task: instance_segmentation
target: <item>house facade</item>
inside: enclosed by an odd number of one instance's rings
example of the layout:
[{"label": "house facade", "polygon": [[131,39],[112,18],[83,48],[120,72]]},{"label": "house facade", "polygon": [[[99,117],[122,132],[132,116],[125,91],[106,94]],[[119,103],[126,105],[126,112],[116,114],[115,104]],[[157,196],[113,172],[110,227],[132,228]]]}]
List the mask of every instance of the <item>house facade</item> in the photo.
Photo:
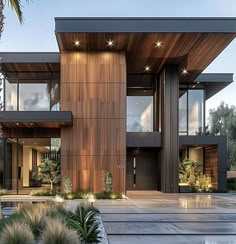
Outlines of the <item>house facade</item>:
[{"label": "house facade", "polygon": [[61,162],[61,174],[72,178],[73,191],[86,190],[97,192],[103,191],[103,171],[111,171],[113,178],[113,191],[125,192],[131,190],[154,190],[170,193],[179,192],[179,165],[186,157],[199,162],[202,173],[211,175],[213,187],[223,191],[226,187],[227,155],[227,145],[226,138],[222,136],[211,136],[206,134],[206,113],[205,105],[206,101],[233,81],[233,74],[202,74],[203,70],[226,48],[236,35],[236,18],[55,18],[55,34],[59,49],[59,53],[1,53],[1,108],[0,119],[3,139],[1,144],[0,173],[0,186],[12,193],[26,194],[33,189],[46,187],[33,177],[42,158],[50,157]]}]

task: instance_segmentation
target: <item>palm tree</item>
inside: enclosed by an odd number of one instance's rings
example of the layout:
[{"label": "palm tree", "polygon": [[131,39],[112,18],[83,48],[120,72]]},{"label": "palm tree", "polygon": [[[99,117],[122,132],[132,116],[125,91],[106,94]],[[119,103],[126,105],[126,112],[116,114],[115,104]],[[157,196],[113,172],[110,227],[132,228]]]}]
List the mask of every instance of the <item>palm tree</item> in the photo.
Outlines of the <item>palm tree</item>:
[{"label": "palm tree", "polygon": [[[15,13],[18,18],[19,21],[22,25],[23,21],[23,17],[22,8],[21,0],[0,0],[0,40],[1,38],[1,34],[3,30],[4,22],[4,17],[3,13],[4,5],[7,4],[10,6]],[[27,2],[29,1],[27,0],[26,0]]]}]

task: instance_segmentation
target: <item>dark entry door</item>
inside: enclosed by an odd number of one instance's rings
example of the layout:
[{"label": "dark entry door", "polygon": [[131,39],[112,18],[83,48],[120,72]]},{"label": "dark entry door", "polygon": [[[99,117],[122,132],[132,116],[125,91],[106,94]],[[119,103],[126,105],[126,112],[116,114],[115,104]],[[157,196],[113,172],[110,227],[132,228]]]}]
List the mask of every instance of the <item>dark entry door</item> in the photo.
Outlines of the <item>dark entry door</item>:
[{"label": "dark entry door", "polygon": [[157,158],[156,153],[154,150],[146,149],[140,149],[138,150],[128,150],[127,155],[127,190],[157,190]]}]

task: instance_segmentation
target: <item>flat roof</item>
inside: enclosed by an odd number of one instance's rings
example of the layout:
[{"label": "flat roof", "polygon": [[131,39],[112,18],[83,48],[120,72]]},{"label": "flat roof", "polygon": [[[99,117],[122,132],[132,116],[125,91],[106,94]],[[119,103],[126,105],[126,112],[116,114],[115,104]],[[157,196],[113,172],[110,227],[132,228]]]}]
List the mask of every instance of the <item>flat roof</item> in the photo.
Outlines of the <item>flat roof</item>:
[{"label": "flat roof", "polygon": [[150,33],[154,32],[165,33],[199,33],[197,32],[206,33],[236,33],[236,18],[232,17],[56,17],[55,20],[56,25],[55,28],[55,32],[88,32],[86,33],[92,32],[96,33],[103,32],[105,33],[110,32],[122,33],[129,32],[137,32]]}]

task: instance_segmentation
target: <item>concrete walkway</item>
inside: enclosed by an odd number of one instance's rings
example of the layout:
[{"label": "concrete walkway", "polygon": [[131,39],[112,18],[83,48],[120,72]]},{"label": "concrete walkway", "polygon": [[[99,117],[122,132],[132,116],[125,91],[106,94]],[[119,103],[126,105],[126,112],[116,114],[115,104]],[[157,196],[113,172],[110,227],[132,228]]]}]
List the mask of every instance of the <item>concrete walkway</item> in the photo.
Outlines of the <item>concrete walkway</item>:
[{"label": "concrete walkway", "polygon": [[194,243],[206,243],[210,244],[225,243],[236,243],[236,195],[230,194],[163,194],[155,192],[139,192],[135,193],[130,193],[128,200],[103,200],[97,201],[95,205],[100,209],[106,230],[111,244],[133,244],[146,243],[150,244],[163,243]]}]

